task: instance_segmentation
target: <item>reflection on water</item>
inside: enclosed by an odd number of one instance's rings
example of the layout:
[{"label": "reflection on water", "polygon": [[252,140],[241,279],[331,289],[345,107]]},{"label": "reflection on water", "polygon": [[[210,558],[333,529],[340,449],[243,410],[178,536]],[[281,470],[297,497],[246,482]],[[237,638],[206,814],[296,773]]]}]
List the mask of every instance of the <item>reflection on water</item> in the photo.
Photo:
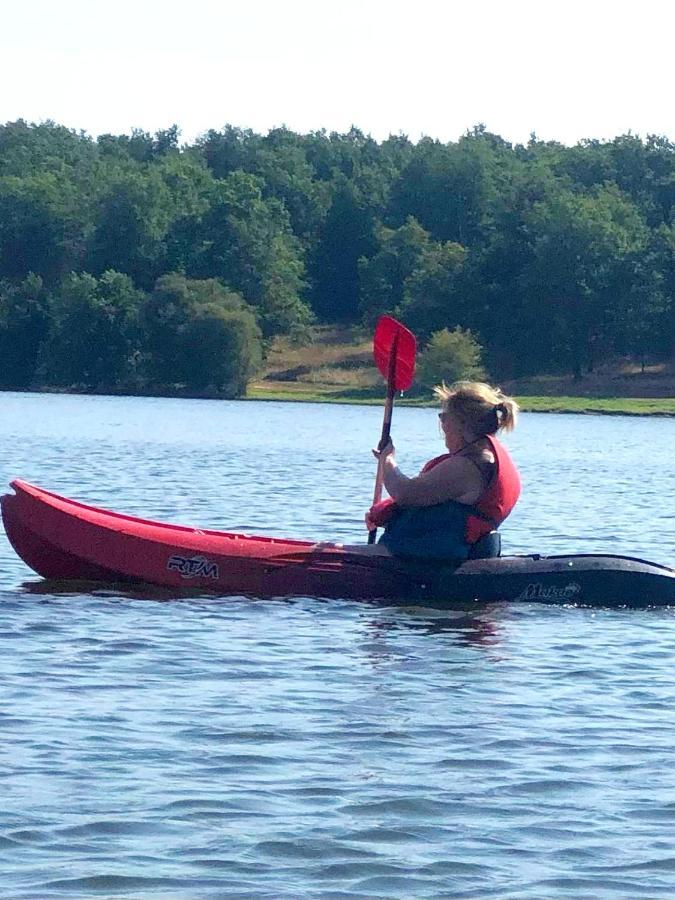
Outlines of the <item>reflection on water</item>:
[{"label": "reflection on water", "polygon": [[[383,605],[382,601],[352,601],[358,608],[374,638],[378,635],[386,637],[387,633],[407,629],[431,635],[446,633],[456,636],[459,641],[488,645],[498,644],[499,632],[496,620],[501,613],[490,604],[483,604],[472,601],[466,604],[457,604],[454,610],[440,612],[436,609],[399,606],[393,608],[387,600],[385,612],[368,619],[368,612]],[[148,584],[103,584],[98,582],[41,579],[21,583],[23,593],[44,597],[57,596],[70,598],[75,602],[86,602],[87,598],[177,603],[182,601],[210,603],[220,606],[234,602],[255,603],[264,601],[243,597],[222,598],[212,594],[205,594],[189,589],[165,588]],[[292,604],[307,602],[311,598],[280,598],[268,602]],[[470,606],[474,612],[468,612],[463,606]],[[314,603],[332,603],[319,599]]]},{"label": "reflection on water", "polygon": [[438,615],[437,611],[429,610],[424,611],[401,608],[390,618],[377,618],[366,622],[374,636],[386,638],[387,634],[402,629],[411,630],[418,633],[432,635],[447,634],[455,637],[458,642],[488,646],[499,644],[499,627],[497,618],[499,614],[495,611],[495,618],[491,617],[491,611],[488,606],[483,606],[481,612],[469,613],[460,611]]},{"label": "reflection on water", "polygon": [[85,598],[89,597],[114,598],[120,600],[143,600],[163,602],[202,598],[211,600],[218,599],[211,595],[205,595],[193,589],[176,587],[169,588],[143,583],[104,583],[97,581],[40,579],[22,582],[21,589],[24,593],[41,596],[66,596],[74,598]]},{"label": "reflection on water", "polygon": [[[448,613],[306,598],[280,602],[185,595],[148,588],[53,583],[34,578],[1,537],[0,596],[0,741],[2,890],[10,897],[269,897],[275,900],[340,897],[671,897],[675,844],[674,611],[589,610],[540,605],[474,606]],[[0,394],[0,477],[19,476],[88,502],[160,520],[286,536],[358,541],[374,475],[369,449],[379,434],[382,411],[372,408]],[[671,420],[527,416],[510,442],[523,473],[524,498],[503,533],[510,552],[613,551],[673,564],[675,552],[672,512],[662,498],[674,496]],[[412,471],[438,450],[434,410],[396,409],[394,431],[403,470]]]}]

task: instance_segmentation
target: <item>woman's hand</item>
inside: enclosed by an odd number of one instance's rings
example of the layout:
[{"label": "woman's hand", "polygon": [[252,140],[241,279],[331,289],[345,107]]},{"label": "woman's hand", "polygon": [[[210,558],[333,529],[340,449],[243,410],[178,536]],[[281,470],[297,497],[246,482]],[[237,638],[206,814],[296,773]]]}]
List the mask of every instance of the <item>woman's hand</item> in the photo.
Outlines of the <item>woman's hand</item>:
[{"label": "woman's hand", "polygon": [[372,452],[375,458],[382,461],[383,463],[390,459],[395,462],[395,448],[390,438],[389,441],[381,451],[378,449],[373,449]]}]

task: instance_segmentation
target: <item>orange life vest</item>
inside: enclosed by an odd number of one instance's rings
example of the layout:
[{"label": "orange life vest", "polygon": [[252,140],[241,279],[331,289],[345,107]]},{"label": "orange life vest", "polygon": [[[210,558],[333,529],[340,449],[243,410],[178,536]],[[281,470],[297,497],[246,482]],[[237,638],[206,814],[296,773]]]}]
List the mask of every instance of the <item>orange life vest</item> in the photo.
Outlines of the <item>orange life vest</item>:
[{"label": "orange life vest", "polygon": [[[475,503],[466,506],[467,513],[465,533],[465,539],[468,544],[474,544],[484,535],[497,528],[507,517],[514,507],[520,495],[521,485],[519,474],[506,448],[492,434],[484,436],[489,444],[495,459],[495,466],[493,476],[481,495]],[[390,521],[399,508],[393,499],[388,498],[371,507],[368,515],[375,526],[384,526]],[[422,469],[422,473],[427,472],[440,463],[456,455],[456,453],[446,453],[428,461]]]}]

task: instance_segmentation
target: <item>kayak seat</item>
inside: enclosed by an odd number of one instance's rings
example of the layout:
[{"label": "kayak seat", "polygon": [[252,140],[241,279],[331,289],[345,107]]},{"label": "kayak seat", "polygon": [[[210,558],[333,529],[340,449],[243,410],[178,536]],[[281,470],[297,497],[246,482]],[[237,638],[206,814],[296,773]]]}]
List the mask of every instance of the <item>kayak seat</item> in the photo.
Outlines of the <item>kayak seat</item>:
[{"label": "kayak seat", "polygon": [[494,530],[480,537],[476,543],[472,545],[469,554],[470,559],[498,558],[501,554],[501,536],[498,531]]}]

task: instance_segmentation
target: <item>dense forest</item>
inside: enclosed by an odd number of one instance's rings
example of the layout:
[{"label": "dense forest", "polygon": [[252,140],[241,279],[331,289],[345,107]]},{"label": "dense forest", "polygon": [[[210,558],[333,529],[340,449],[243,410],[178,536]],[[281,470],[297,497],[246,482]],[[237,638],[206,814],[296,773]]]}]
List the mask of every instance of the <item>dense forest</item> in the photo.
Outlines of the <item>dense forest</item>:
[{"label": "dense forest", "polygon": [[168,391],[174,388],[241,396],[277,334],[306,341],[313,323],[372,324],[380,313],[391,312],[413,329],[423,344],[445,329],[472,336],[482,348],[482,362],[493,377],[508,378],[550,372],[585,373],[605,360],[626,357],[642,362],[669,359],[675,350],[675,145],[664,137],[624,135],[607,142],[588,140],[571,147],[531,138],[527,145],[513,145],[479,126],[454,143],[394,136],[380,143],[360,132],[298,134],[281,127],[263,135],[229,126],[206,133],[192,145],[181,145],[176,126],[160,132],[90,137],[50,122],[36,125],[20,121],[0,125],[0,389],[50,386],[86,390]]}]

